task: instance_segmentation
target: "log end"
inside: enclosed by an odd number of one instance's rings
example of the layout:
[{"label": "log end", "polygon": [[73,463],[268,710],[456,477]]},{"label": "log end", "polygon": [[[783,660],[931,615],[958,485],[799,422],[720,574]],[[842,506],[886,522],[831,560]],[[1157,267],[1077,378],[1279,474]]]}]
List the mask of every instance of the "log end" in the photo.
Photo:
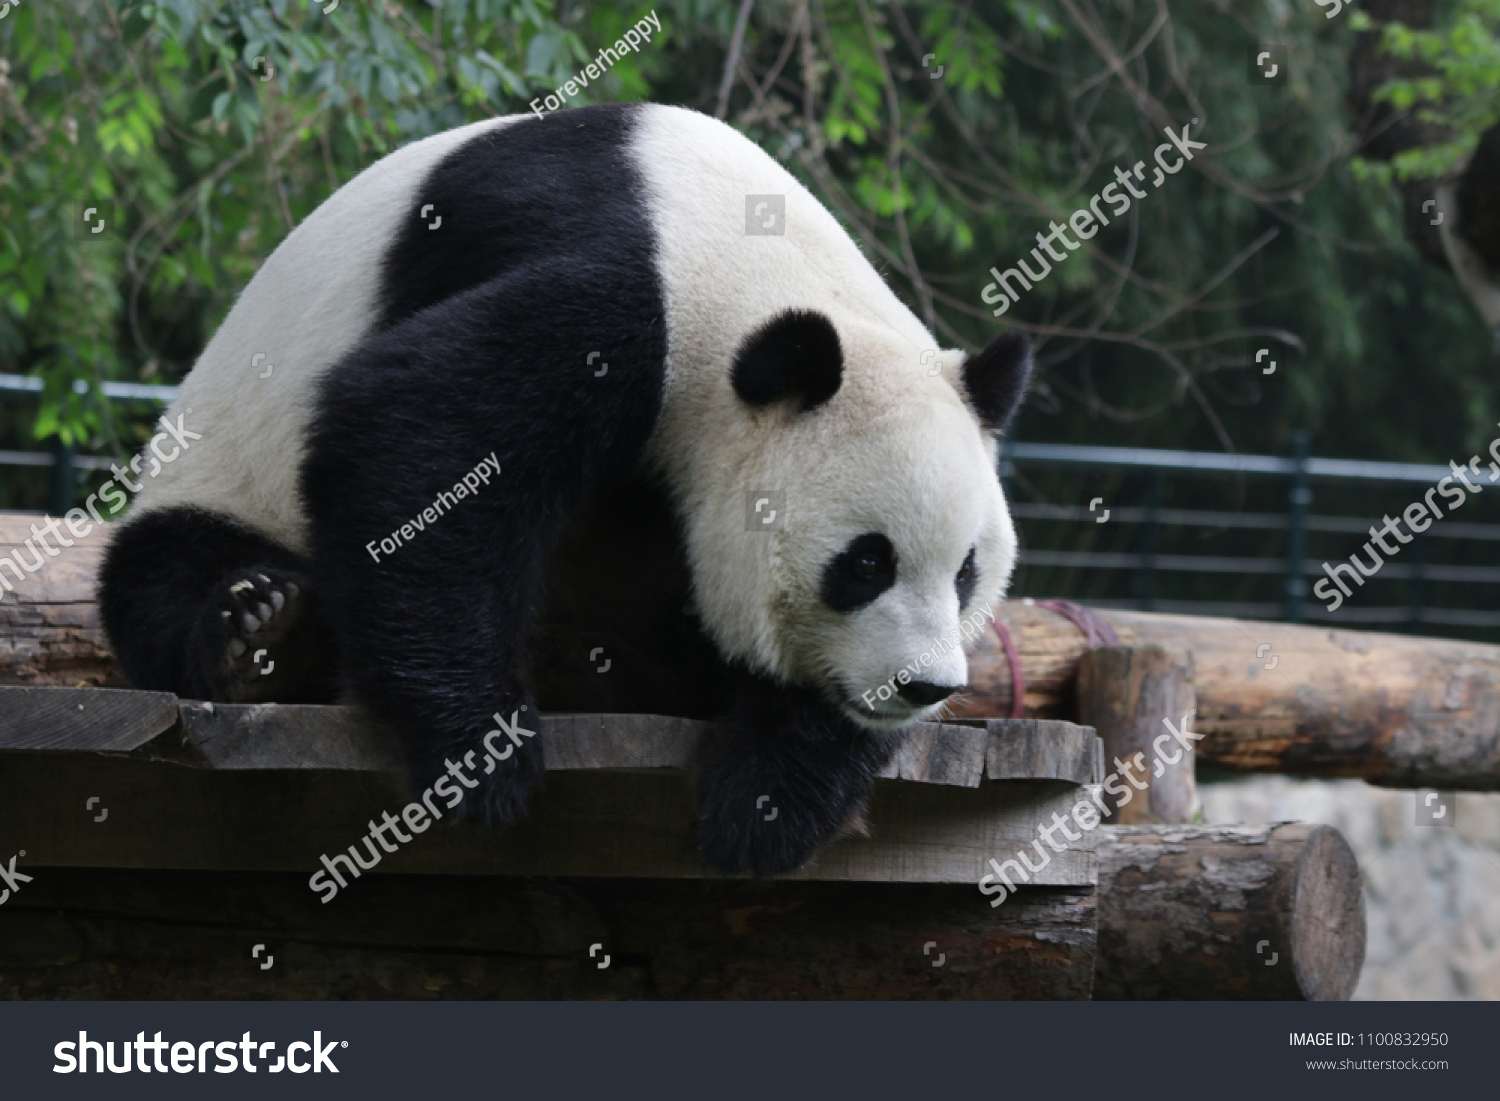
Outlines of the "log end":
[{"label": "log end", "polygon": [[1366,924],[1362,880],[1354,853],[1339,830],[1320,825],[1310,832],[1295,865],[1292,902],[1292,945],[1296,978],[1305,998],[1311,1001],[1342,1001],[1351,998],[1361,972],[1366,949]]}]

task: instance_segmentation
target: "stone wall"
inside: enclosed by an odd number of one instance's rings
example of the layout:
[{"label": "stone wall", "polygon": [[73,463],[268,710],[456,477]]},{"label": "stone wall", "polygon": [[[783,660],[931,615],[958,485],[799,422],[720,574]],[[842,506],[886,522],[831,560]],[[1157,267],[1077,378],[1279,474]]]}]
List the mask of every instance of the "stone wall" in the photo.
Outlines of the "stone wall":
[{"label": "stone wall", "polygon": [[1200,786],[1205,819],[1209,823],[1300,821],[1332,825],[1345,835],[1359,862],[1366,889],[1368,945],[1363,974],[1353,997],[1364,1000],[1500,999],[1500,794],[1461,794],[1431,800],[1429,814],[1449,808],[1436,822],[1418,821],[1422,793],[1381,789],[1356,781],[1306,781],[1273,776]]}]

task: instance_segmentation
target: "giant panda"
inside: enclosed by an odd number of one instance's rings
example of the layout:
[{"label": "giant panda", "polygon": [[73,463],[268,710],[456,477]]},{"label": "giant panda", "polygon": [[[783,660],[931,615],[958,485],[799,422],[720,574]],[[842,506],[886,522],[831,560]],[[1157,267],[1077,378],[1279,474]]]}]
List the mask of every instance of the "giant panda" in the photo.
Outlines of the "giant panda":
[{"label": "giant panda", "polygon": [[640,676],[622,678],[636,707],[712,719],[695,764],[696,834],[707,863],[726,872],[793,870],[858,818],[877,776],[911,723],[934,717],[967,680],[963,649],[944,645],[966,616],[1003,596],[1017,542],[997,474],[997,438],[1022,399],[1032,364],[1027,339],[1011,332],[974,356],[941,348],[821,204],[769,155],[729,126],[684,108],[620,103],[488,120],[404,146],[341,187],[286,238],[257,272],[194,366],[167,417],[193,434],[190,448],[144,482],[107,551],[99,591],[104,624],[125,675],[134,685],[212,701],[357,702],[397,734],[418,788],[458,766],[478,784],[451,814],[503,827],[521,817],[544,764],[535,721],[554,657],[607,636]]}]

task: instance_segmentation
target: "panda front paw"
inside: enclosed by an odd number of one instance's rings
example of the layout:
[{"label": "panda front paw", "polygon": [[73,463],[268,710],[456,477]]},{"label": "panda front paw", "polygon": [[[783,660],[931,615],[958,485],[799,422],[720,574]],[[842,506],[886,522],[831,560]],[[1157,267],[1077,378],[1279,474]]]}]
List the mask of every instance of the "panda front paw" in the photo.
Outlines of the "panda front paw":
[{"label": "panda front paw", "polygon": [[473,822],[489,828],[506,828],[526,818],[531,791],[545,776],[543,748],[535,727],[536,708],[528,704],[512,710],[508,720],[460,753],[456,751],[437,757],[429,757],[415,770],[417,780],[427,776],[430,787],[445,775],[449,778],[447,800],[456,789],[463,797],[449,812],[451,820]]},{"label": "panda front paw", "polygon": [[879,775],[900,737],[857,730],[818,703],[803,701],[801,706],[763,707],[720,723],[706,735],[700,747],[696,775],[698,844],[707,862],[728,873],[752,872],[762,876],[792,871],[806,863],[819,847],[844,832],[862,832],[862,813]]},{"label": "panda front paw", "polygon": [[707,863],[729,874],[752,872],[761,877],[799,869],[839,829],[847,815],[830,815],[821,806],[801,804],[787,789],[753,792],[734,782],[705,783],[700,777],[698,797],[697,836],[699,847]]}]

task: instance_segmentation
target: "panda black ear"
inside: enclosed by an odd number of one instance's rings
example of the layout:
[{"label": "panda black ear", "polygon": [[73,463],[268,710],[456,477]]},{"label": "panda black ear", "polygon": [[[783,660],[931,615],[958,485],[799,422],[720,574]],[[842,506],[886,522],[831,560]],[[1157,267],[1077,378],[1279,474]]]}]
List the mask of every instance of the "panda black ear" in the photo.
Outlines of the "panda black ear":
[{"label": "panda black ear", "polygon": [[817,312],[789,310],[775,317],[746,339],[735,358],[732,374],[732,381],[736,394],[749,405],[762,406],[795,397],[800,399],[800,410],[805,412],[823,404],[838,391],[842,380],[842,353],[837,333],[829,318]]},{"label": "panda black ear", "polygon": [[1024,398],[1033,370],[1032,346],[1029,336],[1021,330],[1012,330],[1001,335],[982,351],[970,356],[964,364],[962,371],[965,390],[985,429],[998,433],[1006,428]]}]

